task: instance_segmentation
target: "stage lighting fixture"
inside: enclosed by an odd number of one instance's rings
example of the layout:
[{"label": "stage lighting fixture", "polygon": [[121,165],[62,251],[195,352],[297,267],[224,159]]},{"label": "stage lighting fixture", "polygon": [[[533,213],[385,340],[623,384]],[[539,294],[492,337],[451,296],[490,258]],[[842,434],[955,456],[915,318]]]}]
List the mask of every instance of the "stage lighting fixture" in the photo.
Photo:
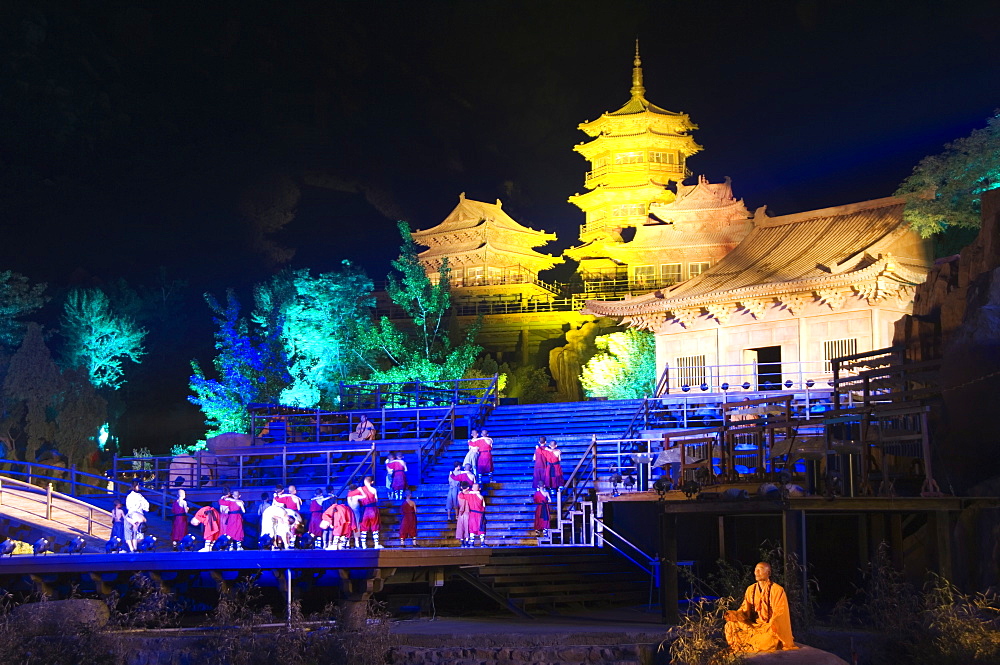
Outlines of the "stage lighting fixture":
[{"label": "stage lighting fixture", "polygon": [[119,536],[114,536],[109,539],[106,545],[106,552],[107,554],[118,552],[124,549],[124,545],[122,540]]},{"label": "stage lighting fixture", "polygon": [[260,550],[272,550],[274,547],[274,540],[273,536],[264,534],[259,537],[258,545]]},{"label": "stage lighting fixture", "polygon": [[35,541],[33,545],[34,554],[44,554],[50,552],[51,543],[47,538],[43,537]]},{"label": "stage lighting fixture", "polygon": [[144,552],[150,552],[154,550],[156,546],[157,539],[155,536],[148,534],[141,534],[137,544],[137,551]]},{"label": "stage lighting fixture", "polygon": [[654,483],[653,488],[661,499],[665,496],[665,495],[672,487],[670,480],[667,476],[659,476]]},{"label": "stage lighting fixture", "polygon": [[787,388],[791,388],[793,385],[793,381],[789,379],[790,380],[786,380],[784,384],[786,387]]},{"label": "stage lighting fixture", "polygon": [[195,535],[188,533],[178,542],[178,551],[194,551],[197,546],[197,539]]},{"label": "stage lighting fixture", "polygon": [[724,392],[729,390],[728,389],[730,388],[730,384],[727,383],[729,382],[723,382],[720,387]]},{"label": "stage lighting fixture", "polygon": [[700,386],[700,388],[703,392],[708,390],[709,389],[709,385],[706,383],[702,383]]},{"label": "stage lighting fixture", "polygon": [[627,489],[631,490],[636,484],[636,478],[631,475],[627,475],[623,480],[623,486]]},{"label": "stage lighting fixture", "polygon": [[681,386],[682,391],[685,392],[689,392],[690,390],[690,385],[685,384]]},{"label": "stage lighting fixture", "polygon": [[227,535],[221,535],[214,543],[212,547],[212,551],[221,551],[229,549],[231,544],[231,538]]},{"label": "stage lighting fixture", "polygon": [[612,484],[612,490],[613,488],[612,496],[616,497],[621,495],[619,494],[618,487],[622,482],[623,478],[621,473],[618,471],[618,467],[614,464],[610,464],[608,469],[611,474],[609,479]]},{"label": "stage lighting fixture", "polygon": [[310,532],[306,532],[297,536],[294,541],[294,545],[295,549],[311,549],[314,544],[315,538]]},{"label": "stage lighting fixture", "polygon": [[69,542],[67,549],[67,553],[71,554],[76,553],[83,553],[86,546],[86,540],[81,536],[77,536]]},{"label": "stage lighting fixture", "polygon": [[686,481],[681,488],[682,491],[689,500],[698,494],[700,490],[699,484],[694,481]]},{"label": "stage lighting fixture", "polygon": [[5,555],[12,557],[13,553],[16,548],[16,544],[14,540],[7,538],[0,546],[0,556]]},{"label": "stage lighting fixture", "polygon": [[811,388],[815,385],[815,381],[811,379],[810,379],[806,381],[806,384],[807,388]]},{"label": "stage lighting fixture", "polygon": [[745,390],[746,390],[750,389],[751,385],[749,382],[745,382],[742,384],[742,388]]}]

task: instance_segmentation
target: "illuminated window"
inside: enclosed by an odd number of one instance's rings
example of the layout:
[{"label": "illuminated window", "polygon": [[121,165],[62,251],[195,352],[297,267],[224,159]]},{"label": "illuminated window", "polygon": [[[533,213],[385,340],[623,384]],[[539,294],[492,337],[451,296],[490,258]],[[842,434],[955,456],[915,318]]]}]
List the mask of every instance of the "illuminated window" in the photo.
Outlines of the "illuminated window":
[{"label": "illuminated window", "polygon": [[593,163],[593,168],[596,170],[603,168],[607,166],[609,162],[609,158],[606,154],[596,158]]},{"label": "illuminated window", "polygon": [[464,284],[464,271],[462,267],[457,267],[451,269],[451,285],[458,287],[462,287]]},{"label": "illuminated window", "polygon": [[465,271],[466,284],[469,286],[475,286],[482,285],[484,282],[485,271],[483,266],[467,267]]},{"label": "illuminated window", "polygon": [[501,268],[495,267],[488,267],[487,272],[488,284],[498,284],[502,283],[502,272]]},{"label": "illuminated window", "polygon": [[648,265],[643,266],[635,266],[634,271],[634,280],[637,286],[651,286],[654,282],[656,275],[656,266]]},{"label": "illuminated window", "polygon": [[615,217],[640,216],[645,214],[645,208],[644,204],[624,204],[622,205],[616,205],[612,207],[612,215]]},{"label": "illuminated window", "polygon": [[696,355],[698,356],[679,357],[675,359],[675,366],[672,374],[677,386],[681,386],[686,385],[694,387],[706,383],[707,372],[706,369],[706,355]]},{"label": "illuminated window", "polygon": [[661,264],[661,278],[664,284],[670,285],[682,281],[682,264],[678,263],[674,263],[670,264]]},{"label": "illuminated window", "polygon": [[688,277],[692,278],[701,274],[707,270],[710,266],[710,262],[695,262],[693,263],[689,263],[688,268]]},{"label": "illuminated window", "polygon": [[857,354],[857,339],[853,338],[847,338],[845,339],[829,340],[823,342],[824,372],[832,372],[832,360],[835,358]]},{"label": "illuminated window", "polygon": [[676,154],[672,152],[649,152],[649,160],[651,163],[674,164],[676,163]]},{"label": "illuminated window", "polygon": [[632,152],[616,153],[614,156],[614,163],[617,165],[642,163],[644,160],[644,153],[640,151],[634,151]]}]

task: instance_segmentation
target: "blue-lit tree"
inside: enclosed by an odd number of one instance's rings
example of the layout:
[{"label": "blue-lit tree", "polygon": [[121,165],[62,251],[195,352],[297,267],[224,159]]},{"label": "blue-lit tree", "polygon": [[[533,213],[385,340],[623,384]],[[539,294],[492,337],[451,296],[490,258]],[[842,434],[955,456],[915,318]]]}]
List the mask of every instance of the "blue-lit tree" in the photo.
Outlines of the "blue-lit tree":
[{"label": "blue-lit tree", "polygon": [[147,331],[139,327],[131,318],[114,313],[106,295],[100,289],[75,289],[67,295],[62,319],[61,332],[65,340],[64,359],[68,367],[80,367],[86,370],[90,381],[95,387],[117,390],[125,383],[125,362],[139,363],[145,352],[143,344]]},{"label": "blue-lit tree", "polygon": [[249,426],[247,406],[256,402],[277,402],[281,393],[289,384],[291,379],[287,370],[287,359],[281,340],[283,321],[279,311],[271,311],[266,321],[254,324],[241,314],[241,307],[234,291],[229,289],[225,306],[208,293],[204,296],[214,316],[218,330],[215,335],[217,354],[213,361],[216,378],[208,378],[197,360],[192,361],[193,374],[190,379],[190,387],[194,394],[188,399],[200,407],[205,414],[210,436],[221,432],[246,432]]},{"label": "blue-lit tree", "polygon": [[256,307],[252,318],[255,324],[265,329],[275,321],[282,321],[279,335],[287,361],[290,382],[280,393],[281,404],[306,407],[333,406],[336,385],[342,380],[355,378],[361,373],[367,373],[369,366],[362,344],[363,335],[370,325],[370,309],[374,306],[373,285],[369,278],[346,261],[341,271],[312,276],[308,270],[285,271],[274,277],[270,282],[255,289]]},{"label": "blue-lit tree", "polygon": [[653,393],[656,381],[655,342],[652,334],[632,328],[625,331],[599,336],[594,340],[598,351],[582,368],[581,383],[588,396],[602,396],[611,399],[640,399]]},{"label": "blue-lit tree", "polygon": [[383,315],[367,336],[368,346],[381,354],[381,363],[373,370],[370,380],[382,382],[449,379],[461,378],[483,350],[474,341],[479,327],[478,323],[461,332],[452,334],[449,330],[451,301],[450,284],[450,271],[446,263],[441,268],[437,280],[430,280],[417,257],[417,247],[411,237],[409,225],[402,221],[397,224],[403,240],[400,256],[391,263],[401,275],[389,274],[387,292],[393,302],[404,310],[412,321],[412,332],[405,331]]}]

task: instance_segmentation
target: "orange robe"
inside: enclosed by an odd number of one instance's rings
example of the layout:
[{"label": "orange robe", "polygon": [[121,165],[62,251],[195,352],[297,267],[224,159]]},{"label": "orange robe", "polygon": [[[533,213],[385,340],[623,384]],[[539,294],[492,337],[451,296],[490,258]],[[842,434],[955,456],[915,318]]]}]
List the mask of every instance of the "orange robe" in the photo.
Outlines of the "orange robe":
[{"label": "orange robe", "polygon": [[744,601],[737,612],[741,619],[736,621],[727,620],[725,626],[725,636],[728,643],[734,651],[749,652],[763,652],[796,649],[792,633],[787,597],[784,590],[780,585],[770,582],[764,584],[762,589],[756,582],[747,588],[744,597]]}]

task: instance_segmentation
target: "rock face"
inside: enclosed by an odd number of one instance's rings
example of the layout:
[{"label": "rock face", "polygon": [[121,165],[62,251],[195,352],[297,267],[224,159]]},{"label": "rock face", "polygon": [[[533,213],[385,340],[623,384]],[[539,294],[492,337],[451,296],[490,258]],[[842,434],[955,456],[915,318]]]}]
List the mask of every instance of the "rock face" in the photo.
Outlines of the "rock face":
[{"label": "rock face", "polygon": [[991,190],[982,196],[982,225],[976,240],[955,256],[938,261],[925,283],[916,289],[913,314],[897,322],[895,343],[904,346],[911,361],[942,359],[941,380],[943,408],[935,424],[934,438],[936,450],[934,474],[943,491],[964,494],[974,485],[986,483],[997,474],[995,465],[988,463],[1000,456],[1000,440],[989,418],[1000,409],[1000,190]]},{"label": "rock face", "polygon": [[91,631],[100,629],[106,625],[110,617],[109,608],[103,601],[91,599],[71,599],[69,600],[47,601],[20,605],[12,611],[12,618],[19,633],[27,635],[52,635],[67,634],[86,630]]},{"label": "rock face", "polygon": [[748,655],[747,660],[748,665],[848,665],[844,660],[834,654],[807,646],[802,646],[795,650],[754,654]]}]

